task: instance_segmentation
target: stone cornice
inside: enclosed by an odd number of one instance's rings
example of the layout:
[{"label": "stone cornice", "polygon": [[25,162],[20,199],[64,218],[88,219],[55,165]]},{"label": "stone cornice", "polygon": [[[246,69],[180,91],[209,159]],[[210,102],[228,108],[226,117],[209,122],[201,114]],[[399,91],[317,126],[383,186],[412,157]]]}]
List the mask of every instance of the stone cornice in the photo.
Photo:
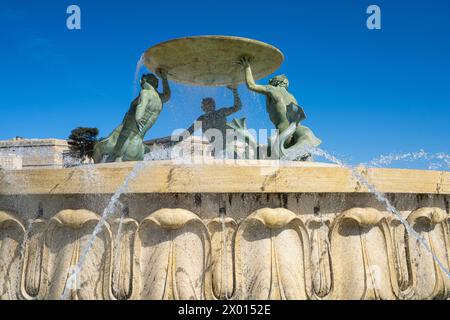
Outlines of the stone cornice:
[{"label": "stone cornice", "polygon": [[1,148],[24,147],[32,147],[55,146],[60,146],[67,147],[68,145],[66,140],[60,139],[53,139],[49,138],[51,139],[30,139],[8,140],[4,140],[0,141],[0,150]]},{"label": "stone cornice", "polygon": [[[131,183],[126,193],[144,194],[149,193],[341,193],[367,193],[368,189],[354,179],[350,170],[332,165],[320,163],[308,163],[296,162],[277,166],[277,162],[267,161],[229,161],[225,163],[221,161],[196,164],[177,164],[171,161],[153,161],[148,164]],[[27,169],[8,172],[0,172],[0,195],[27,194],[112,194],[118,189],[136,163],[122,163],[91,166],[62,169]],[[450,194],[450,172],[411,170],[397,169],[361,168],[357,171],[380,191],[386,193],[411,194]],[[90,178],[94,173],[95,179]]]}]

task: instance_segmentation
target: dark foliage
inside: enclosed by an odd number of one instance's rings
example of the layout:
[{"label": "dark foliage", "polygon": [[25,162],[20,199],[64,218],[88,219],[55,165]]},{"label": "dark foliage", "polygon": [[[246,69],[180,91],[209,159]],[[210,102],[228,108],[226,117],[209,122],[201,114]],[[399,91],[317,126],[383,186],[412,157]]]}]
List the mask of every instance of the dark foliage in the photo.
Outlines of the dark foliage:
[{"label": "dark foliage", "polygon": [[96,128],[79,127],[73,130],[72,130],[70,135],[68,139],[69,149],[72,155],[79,158],[80,158],[82,162],[85,158],[92,158],[95,144],[98,140],[97,137],[100,131]]}]

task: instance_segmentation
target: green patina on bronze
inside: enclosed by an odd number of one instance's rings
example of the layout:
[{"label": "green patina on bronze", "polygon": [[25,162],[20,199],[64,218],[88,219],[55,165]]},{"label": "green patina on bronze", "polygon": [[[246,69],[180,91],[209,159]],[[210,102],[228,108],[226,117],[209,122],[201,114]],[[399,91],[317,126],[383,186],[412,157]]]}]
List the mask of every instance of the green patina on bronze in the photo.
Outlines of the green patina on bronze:
[{"label": "green patina on bronze", "polygon": [[[240,64],[244,67],[245,79],[247,86],[250,90],[263,95],[266,97],[266,109],[272,122],[278,131],[278,134],[268,139],[272,158],[284,158],[290,151],[302,149],[306,150],[311,147],[316,147],[321,144],[321,140],[316,137],[310,128],[299,124],[302,120],[306,119],[306,115],[294,96],[288,91],[289,85],[288,78],[284,75],[279,75],[269,80],[269,85],[259,85],[255,83],[250,62],[252,61],[250,57],[245,56],[240,59]],[[240,135],[244,136],[249,143],[255,145],[256,141],[251,136],[246,127],[245,119],[240,119],[228,124],[229,127],[238,131]],[[300,160],[305,160],[308,158],[304,158]]]},{"label": "green patina on bronze", "polygon": [[141,90],[139,95],[132,103],[121,124],[105,139],[97,143],[94,149],[94,163],[132,161],[140,161],[144,159],[144,155],[148,150],[144,143],[144,138],[149,129],[153,126],[162,110],[163,104],[170,99],[170,89],[165,70],[160,70],[156,73],[162,78],[163,88],[163,94],[157,91],[159,80],[155,75],[151,74],[143,75],[141,79]]},{"label": "green patina on bronze", "polygon": [[[267,149],[271,159],[286,158],[288,153],[294,153],[301,148],[318,146],[321,142],[309,128],[299,123],[307,117],[293,95],[288,92],[289,82],[286,76],[280,75],[271,79],[268,85],[257,85],[253,77],[262,78],[277,69],[284,59],[283,54],[276,48],[264,43],[250,39],[221,36],[201,36],[177,39],[160,44],[147,50],[144,61],[145,65],[161,77],[163,85],[163,94],[157,91],[159,80],[155,75],[149,74],[142,77],[140,94],[132,103],[121,124],[105,139],[96,144],[93,158],[96,163],[130,161],[139,161],[144,159],[144,154],[149,151],[143,141],[147,132],[157,120],[163,105],[171,97],[167,76],[174,81],[198,85],[214,86],[223,85],[235,85],[240,82],[245,81],[249,89],[266,97],[266,109],[272,122],[279,133],[269,138]],[[249,146],[259,151],[260,147],[247,128],[245,119],[236,119],[226,125],[244,138]],[[233,88],[236,110],[240,107],[237,91]],[[225,115],[222,115],[218,130],[224,131]],[[254,76],[252,66],[256,70]],[[219,121],[211,121],[215,124]],[[304,156],[301,160],[307,160]]]}]

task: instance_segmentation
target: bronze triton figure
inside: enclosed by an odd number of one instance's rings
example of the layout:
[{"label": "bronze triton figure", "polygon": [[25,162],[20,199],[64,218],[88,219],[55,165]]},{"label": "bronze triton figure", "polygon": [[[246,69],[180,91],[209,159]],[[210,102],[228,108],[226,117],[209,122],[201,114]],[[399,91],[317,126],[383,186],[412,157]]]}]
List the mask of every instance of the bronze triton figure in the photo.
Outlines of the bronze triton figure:
[{"label": "bronze triton figure", "polygon": [[166,103],[170,98],[170,89],[167,78],[167,72],[159,68],[156,72],[161,79],[162,77],[163,93],[157,91],[159,80],[155,75],[151,74],[143,75],[140,82],[141,86],[141,90],[139,95],[132,103],[121,124],[105,139],[97,143],[94,149],[94,163],[130,161],[140,161],[144,159],[144,155],[148,150],[143,141],[146,134],[156,121],[162,109],[163,103]]},{"label": "bronze triton figure", "polygon": [[[280,75],[275,77],[270,80],[268,85],[257,85],[254,80],[250,63],[250,58],[244,56],[239,63],[244,67],[246,84],[249,90],[265,95],[266,99],[266,109],[269,115],[271,121],[279,131],[277,137],[272,137],[270,145],[272,153],[276,155],[280,158],[287,156],[290,151],[301,149],[306,149],[312,147],[316,147],[321,144],[321,140],[317,138],[309,128],[300,124],[302,120],[306,119],[306,115],[293,95],[288,91],[289,81],[285,75]],[[228,126],[239,131],[245,136],[247,135],[245,125],[245,119],[240,120],[235,120]],[[300,159],[305,161],[308,157]]]}]

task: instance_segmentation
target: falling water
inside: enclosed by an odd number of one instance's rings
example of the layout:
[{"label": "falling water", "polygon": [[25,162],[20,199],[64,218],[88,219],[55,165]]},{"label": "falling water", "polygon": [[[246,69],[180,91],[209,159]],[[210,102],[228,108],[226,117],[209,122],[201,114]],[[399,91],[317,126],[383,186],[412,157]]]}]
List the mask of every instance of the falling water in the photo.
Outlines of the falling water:
[{"label": "falling water", "polygon": [[136,65],[135,74],[134,72],[133,89],[133,98],[137,95],[138,91],[138,87],[139,77],[141,70],[144,66],[144,54],[141,54],[141,55]]},{"label": "falling water", "polygon": [[[128,207],[124,207],[121,211],[117,233],[114,244],[114,250],[117,251],[121,238],[123,223],[129,212],[128,209]],[[122,203],[119,200],[118,203],[119,205],[116,207],[123,207]]]},{"label": "falling water", "polygon": [[443,153],[435,153],[433,154],[420,149],[419,151],[400,154],[394,154],[382,155],[374,159],[369,162],[369,166],[376,167],[384,167],[389,165],[393,163],[402,161],[411,163],[419,160],[423,160],[428,161],[428,169],[434,170],[436,169],[443,168],[450,169],[450,155]]},{"label": "falling water", "polygon": [[[248,100],[247,104],[257,109],[252,111],[254,112],[253,113],[259,114],[263,114],[266,112],[264,103],[262,101],[261,94],[259,94],[253,91],[250,91],[250,97],[246,99]],[[251,117],[258,119],[258,127],[263,128],[265,127],[261,117]],[[244,102],[242,103],[245,103],[245,99]]]},{"label": "falling water", "polygon": [[148,161],[167,160],[172,159],[172,154],[173,146],[155,145],[151,147],[151,151],[146,155],[147,162]]},{"label": "falling water", "polygon": [[78,157],[74,157],[74,156],[69,155],[64,158],[64,166],[68,168],[75,167],[77,167],[83,165],[83,164],[82,160]]},{"label": "falling water", "polygon": [[97,236],[101,231],[105,224],[108,218],[116,211],[117,205],[122,194],[126,192],[128,188],[130,182],[134,180],[138,175],[147,165],[149,162],[145,157],[144,161],[137,162],[131,171],[127,176],[122,184],[117,190],[113,196],[104,210],[99,221],[95,227],[87,243],[83,249],[77,264],[73,269],[72,273],[69,277],[65,288],[63,294],[61,298],[65,300],[70,292],[70,288],[73,287],[79,273],[85,261],[88,254],[92,248],[95,240]]},{"label": "falling water", "polygon": [[130,182],[134,180],[147,165],[151,163],[150,159],[157,157],[154,152],[146,154],[143,161],[136,162],[130,173],[126,177],[123,183],[116,191],[105,208],[98,223],[95,227],[87,243],[83,249],[77,264],[71,270],[70,275],[67,281],[67,284],[61,297],[61,299],[66,300],[71,289],[74,285],[81,269],[84,264],[88,254],[91,250],[93,246],[97,236],[101,231],[107,221],[114,213],[118,211],[117,208],[121,206],[120,198],[128,189]]},{"label": "falling water", "polygon": [[305,148],[295,150],[295,153],[288,154],[284,160],[294,159],[298,157],[309,153],[324,158],[333,163],[350,170],[354,179],[361,183],[369,192],[373,194],[380,203],[384,205],[389,212],[397,217],[404,226],[408,233],[416,239],[429,253],[445,274],[450,278],[450,272],[443,264],[438,257],[434,254],[429,246],[419,233],[416,232],[403,217],[399,211],[393,206],[387,198],[386,195],[379,191],[354,167],[344,164],[343,162],[320,148],[307,147]]}]

